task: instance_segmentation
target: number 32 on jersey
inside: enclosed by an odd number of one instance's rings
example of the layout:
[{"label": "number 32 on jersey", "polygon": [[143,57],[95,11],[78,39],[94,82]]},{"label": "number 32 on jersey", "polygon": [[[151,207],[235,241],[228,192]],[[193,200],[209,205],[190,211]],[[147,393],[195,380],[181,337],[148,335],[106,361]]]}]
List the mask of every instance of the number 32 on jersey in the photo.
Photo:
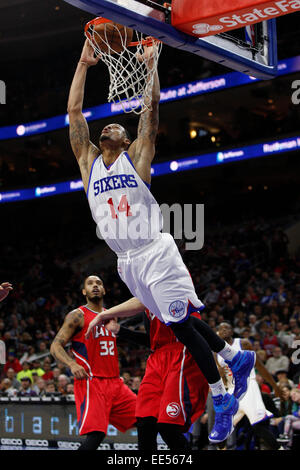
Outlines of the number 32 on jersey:
[{"label": "number 32 on jersey", "polygon": [[107,341],[103,340],[105,341],[100,341],[100,356],[108,356],[106,355],[114,356],[115,351],[114,348],[114,341]]}]

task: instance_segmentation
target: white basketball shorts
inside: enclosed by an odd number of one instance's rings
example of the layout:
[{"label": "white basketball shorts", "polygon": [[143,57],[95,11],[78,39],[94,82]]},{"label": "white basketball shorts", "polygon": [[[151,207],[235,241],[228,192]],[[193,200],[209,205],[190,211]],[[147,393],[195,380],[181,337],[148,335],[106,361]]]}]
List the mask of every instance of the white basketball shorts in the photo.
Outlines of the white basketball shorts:
[{"label": "white basketball shorts", "polygon": [[160,321],[168,325],[172,323],[177,323],[185,321],[192,312],[202,310],[204,307],[203,303],[197,297],[190,274],[183,261],[173,237],[167,233],[160,233],[158,238],[147,245],[118,255],[118,271],[121,278],[133,295],[139,299]]},{"label": "white basketball shorts", "polygon": [[249,420],[251,425],[257,424],[258,423],[273,416],[271,412],[267,410],[262,399],[262,396],[260,391],[259,386],[255,379],[249,379],[249,385],[247,391],[245,395],[239,403],[239,408],[234,418],[234,426],[246,415]]}]

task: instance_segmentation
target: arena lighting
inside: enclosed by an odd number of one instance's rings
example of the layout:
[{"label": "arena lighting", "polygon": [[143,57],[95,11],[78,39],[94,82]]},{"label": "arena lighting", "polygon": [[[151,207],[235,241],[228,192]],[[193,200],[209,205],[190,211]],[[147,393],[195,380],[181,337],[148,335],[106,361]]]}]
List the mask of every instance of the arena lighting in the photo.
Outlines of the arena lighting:
[{"label": "arena lighting", "polygon": [[[273,156],[292,151],[300,150],[300,135],[274,141],[263,142],[259,144],[252,145],[199,155],[192,156],[182,159],[153,164],[151,171],[152,177],[172,174],[181,172],[230,163],[267,156]],[[76,180],[57,183],[25,189],[15,189],[0,193],[0,203],[15,202],[29,200],[74,192],[84,190],[82,180]]]},{"label": "arena lighting", "polygon": [[[210,93],[249,84],[260,80],[242,73],[236,72],[231,72],[226,74],[197,81],[185,83],[174,87],[161,90],[161,104],[168,102],[184,99],[203,94]],[[65,114],[38,121],[29,123],[22,123],[11,126],[0,127],[0,140],[3,140],[27,137],[64,128],[69,125],[68,115]],[[107,103],[86,109],[83,112],[88,122],[118,115],[124,113],[120,103],[112,104]],[[282,76],[300,71],[300,55],[279,62],[278,67],[278,76]]]}]

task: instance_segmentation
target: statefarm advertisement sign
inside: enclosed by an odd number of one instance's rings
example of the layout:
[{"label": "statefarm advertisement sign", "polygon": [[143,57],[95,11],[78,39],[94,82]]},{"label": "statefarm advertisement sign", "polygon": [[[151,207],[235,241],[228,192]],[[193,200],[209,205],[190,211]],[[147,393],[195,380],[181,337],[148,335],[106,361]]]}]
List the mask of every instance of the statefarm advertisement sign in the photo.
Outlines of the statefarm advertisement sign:
[{"label": "statefarm advertisement sign", "polygon": [[213,2],[207,2],[207,0],[178,0],[172,1],[172,25],[183,32],[199,37],[203,37],[247,26],[284,15],[296,12],[300,10],[300,0],[286,0],[272,1],[250,0],[217,0]]}]

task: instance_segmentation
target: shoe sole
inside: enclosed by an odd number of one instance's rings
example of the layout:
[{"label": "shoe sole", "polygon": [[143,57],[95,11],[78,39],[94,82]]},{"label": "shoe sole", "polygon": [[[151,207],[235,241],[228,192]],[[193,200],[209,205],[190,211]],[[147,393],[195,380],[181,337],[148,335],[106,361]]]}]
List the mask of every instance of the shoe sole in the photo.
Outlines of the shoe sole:
[{"label": "shoe sole", "polygon": [[239,396],[236,396],[234,393],[235,398],[240,402],[243,399],[247,392],[249,384],[250,379],[250,375],[251,371],[253,368],[255,364],[256,360],[256,353],[254,352],[253,356],[252,354],[253,360],[252,365],[250,369],[249,370],[249,374],[247,380],[247,386],[245,391]]},{"label": "shoe sole", "polygon": [[232,433],[234,429],[234,425],[233,423],[234,417],[237,412],[239,407],[238,402],[236,402],[234,412],[232,415],[232,424],[230,432],[228,433],[226,437],[221,440],[218,440],[210,439],[209,435],[208,438],[210,443],[217,444],[225,441]]}]

